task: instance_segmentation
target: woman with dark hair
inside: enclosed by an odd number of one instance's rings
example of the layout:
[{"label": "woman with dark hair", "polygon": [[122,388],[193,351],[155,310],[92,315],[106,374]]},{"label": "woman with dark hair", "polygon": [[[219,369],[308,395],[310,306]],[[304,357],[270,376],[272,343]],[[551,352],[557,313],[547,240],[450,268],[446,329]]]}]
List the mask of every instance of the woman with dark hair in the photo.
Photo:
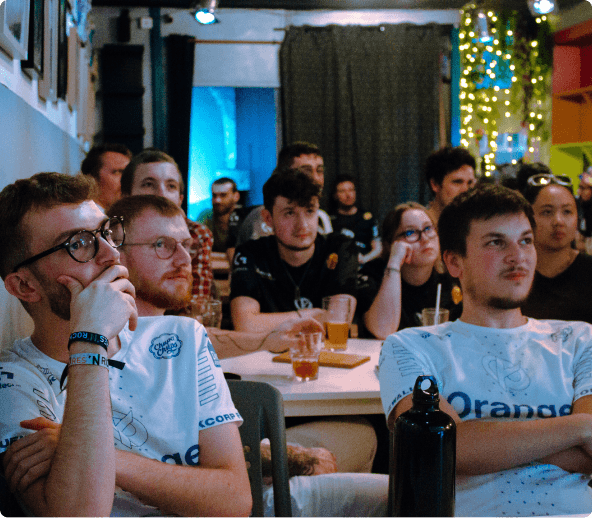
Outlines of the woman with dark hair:
[{"label": "woman with dark hair", "polygon": [[592,257],[582,253],[573,247],[577,232],[578,218],[576,202],[572,189],[572,183],[569,177],[550,174],[538,174],[528,178],[526,187],[523,194],[533,207],[536,224],[534,231],[535,245],[537,252],[537,264],[532,291],[522,309],[524,315],[540,319],[578,320],[592,323],[592,304],[590,304],[590,289],[592,285]]},{"label": "woman with dark hair", "polygon": [[[421,326],[421,312],[424,307],[435,307],[438,283],[442,285],[440,307],[450,310],[450,320],[457,319],[461,312],[459,288],[455,286],[451,277],[439,271],[440,263],[439,243],[434,223],[423,206],[413,202],[408,202],[399,205],[387,214],[382,229],[383,256],[364,265],[360,273],[380,287],[369,309],[364,315],[365,327],[376,337],[382,339],[399,329],[408,327]],[[452,298],[456,298],[456,305]]]}]

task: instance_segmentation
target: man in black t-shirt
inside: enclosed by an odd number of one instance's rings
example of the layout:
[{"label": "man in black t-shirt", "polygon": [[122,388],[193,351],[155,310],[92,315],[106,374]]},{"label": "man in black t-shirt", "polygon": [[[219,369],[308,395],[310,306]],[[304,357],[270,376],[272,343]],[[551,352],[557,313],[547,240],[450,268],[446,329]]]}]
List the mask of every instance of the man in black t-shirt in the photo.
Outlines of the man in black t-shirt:
[{"label": "man in black t-shirt", "polygon": [[336,180],[332,195],[333,200],[336,205],[336,212],[330,215],[334,233],[340,233],[355,240],[359,253],[358,258],[361,265],[381,255],[381,244],[377,221],[370,212],[360,210],[356,204],[357,198],[356,187],[353,178],[348,175],[339,175]]},{"label": "man in black t-shirt", "polygon": [[262,214],[266,224],[273,228],[274,235],[245,243],[237,248],[234,259],[231,286],[231,314],[235,330],[260,332],[277,327],[281,322],[299,316],[313,318],[322,315],[321,304],[322,297],[337,294],[355,294],[357,263],[357,249],[353,241],[340,235],[326,237],[317,235],[319,198],[320,190],[310,177],[301,171],[287,170],[273,175],[265,184],[263,190],[265,207]]}]

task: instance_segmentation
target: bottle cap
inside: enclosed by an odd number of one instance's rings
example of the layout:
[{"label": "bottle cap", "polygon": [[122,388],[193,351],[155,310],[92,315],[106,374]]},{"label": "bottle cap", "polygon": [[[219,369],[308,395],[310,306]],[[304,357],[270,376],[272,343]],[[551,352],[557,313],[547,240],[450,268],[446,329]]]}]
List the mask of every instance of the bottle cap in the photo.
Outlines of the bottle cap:
[{"label": "bottle cap", "polygon": [[416,380],[413,392],[412,399],[413,403],[426,404],[435,404],[439,403],[439,393],[437,383],[435,377],[431,375],[420,375]]}]

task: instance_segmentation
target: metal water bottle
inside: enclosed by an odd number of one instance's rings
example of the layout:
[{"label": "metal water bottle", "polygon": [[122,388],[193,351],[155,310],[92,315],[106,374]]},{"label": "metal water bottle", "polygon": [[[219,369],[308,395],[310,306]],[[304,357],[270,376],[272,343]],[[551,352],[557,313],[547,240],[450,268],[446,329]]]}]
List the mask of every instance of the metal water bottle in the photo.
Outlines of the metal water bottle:
[{"label": "metal water bottle", "polygon": [[423,516],[454,516],[455,491],[456,429],[454,421],[449,415],[439,409],[439,393],[435,377],[426,375],[417,377],[412,395],[413,407],[399,416],[395,422],[393,453],[394,466],[391,470],[390,490],[393,500],[391,510],[394,516],[418,517]]}]

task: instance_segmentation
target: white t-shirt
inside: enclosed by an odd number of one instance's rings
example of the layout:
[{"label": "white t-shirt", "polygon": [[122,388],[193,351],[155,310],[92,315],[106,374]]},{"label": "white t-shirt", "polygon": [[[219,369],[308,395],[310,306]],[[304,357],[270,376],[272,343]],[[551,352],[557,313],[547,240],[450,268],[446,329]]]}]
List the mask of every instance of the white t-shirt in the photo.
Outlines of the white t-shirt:
[{"label": "white t-shirt", "polygon": [[[446,398],[462,419],[535,419],[568,415],[575,400],[592,393],[592,326],[581,322],[543,321],[528,319],[528,323],[517,328],[505,329],[486,328],[457,321],[426,328],[409,328],[389,336],[383,346],[379,363],[379,374],[382,402],[387,417],[400,400],[411,393],[417,376],[430,373],[436,377],[441,398]],[[456,516],[518,516],[537,514],[586,514],[592,512],[592,492],[587,485],[590,477],[579,474],[571,474],[553,465],[535,463],[492,474],[457,478]]]},{"label": "white t-shirt", "polygon": [[[126,363],[123,369],[110,368],[110,387],[113,415],[115,447],[119,449],[171,464],[198,465],[199,431],[217,425],[242,420],[234,406],[217,357],[202,325],[187,317],[165,316],[139,318],[136,330],[132,333],[127,326],[120,334],[121,348],[111,359]],[[66,397],[64,392],[60,392],[59,383],[65,364],[50,358],[38,350],[28,338],[16,341],[0,358],[0,453],[13,441],[31,432],[18,426],[20,421],[42,416],[61,423]],[[141,504],[129,494],[120,494],[115,497],[112,515],[154,514],[154,508]]]}]

